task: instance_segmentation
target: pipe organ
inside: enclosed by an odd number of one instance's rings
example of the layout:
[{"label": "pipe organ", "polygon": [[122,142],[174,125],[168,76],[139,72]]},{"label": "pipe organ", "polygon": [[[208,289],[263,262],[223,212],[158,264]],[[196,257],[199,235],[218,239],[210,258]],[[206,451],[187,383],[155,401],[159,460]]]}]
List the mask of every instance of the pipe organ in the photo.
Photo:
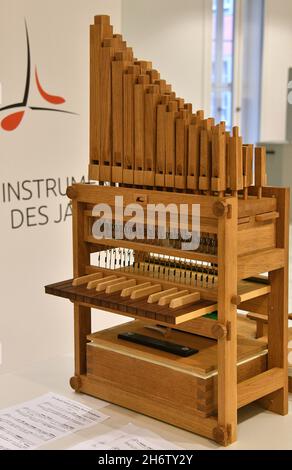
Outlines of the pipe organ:
[{"label": "pipe organ", "polygon": [[[287,413],[287,332],[289,189],[267,187],[265,149],[244,143],[237,127],[227,130],[224,122],[218,123],[179,98],[150,62],[137,59],[120,34],[114,34],[108,16],[97,16],[90,29],[90,139],[89,184],[74,184],[68,188],[67,195],[72,200],[73,218],[73,278],[46,287],[47,293],[69,299],[74,303],[75,347],[75,372],[70,384],[76,391],[92,395],[164,421],[227,445],[236,440],[238,409],[256,400],[264,408],[283,415]],[[189,210],[183,226],[192,237],[192,206],[199,206],[200,231],[195,246],[188,250],[184,244],[190,240],[180,233],[182,215],[179,209],[175,227],[178,236],[173,236],[172,218],[174,210],[183,206]],[[267,336],[259,340],[247,333],[237,310],[268,315]],[[94,309],[126,316],[129,322],[97,333],[91,331],[91,313]],[[125,208],[141,206],[140,219],[134,223],[141,236],[125,237],[131,217]],[[101,203],[110,207],[112,218],[103,223],[104,235],[96,236],[94,229],[101,216],[95,209]],[[167,207],[165,218],[155,217],[151,235],[147,229],[145,210],[149,207]],[[120,214],[116,209],[116,197],[123,201]]]}]

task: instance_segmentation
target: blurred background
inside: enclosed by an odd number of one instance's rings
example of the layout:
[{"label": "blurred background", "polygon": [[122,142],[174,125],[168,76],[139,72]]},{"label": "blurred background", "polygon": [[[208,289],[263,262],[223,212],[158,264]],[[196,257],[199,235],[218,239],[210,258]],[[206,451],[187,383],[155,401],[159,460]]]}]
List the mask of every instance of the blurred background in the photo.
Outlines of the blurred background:
[{"label": "blurred background", "polygon": [[[109,14],[116,33],[121,32],[139,59],[151,60],[178,95],[193,103],[194,109],[204,109],[207,115],[215,117],[217,121],[226,120],[228,128],[239,124],[245,143],[267,143],[269,184],[290,186],[292,178],[291,156],[292,152],[292,62],[292,1],[286,0],[81,0],[0,0],[0,125],[0,295],[0,373],[12,372],[34,362],[73,353],[72,307],[70,303],[44,294],[43,285],[72,277],[71,213],[65,193],[67,185],[86,178],[88,160],[89,72],[89,26],[95,14]],[[35,78],[35,66],[44,90],[63,98],[62,109],[70,113],[33,111],[30,107],[44,107]],[[101,329],[124,320],[113,314],[98,312],[94,315],[95,329]],[[18,126],[8,132],[2,124],[15,103],[23,114]],[[28,30],[31,65],[27,104],[23,99],[28,70],[27,63],[28,52],[24,19]]]}]

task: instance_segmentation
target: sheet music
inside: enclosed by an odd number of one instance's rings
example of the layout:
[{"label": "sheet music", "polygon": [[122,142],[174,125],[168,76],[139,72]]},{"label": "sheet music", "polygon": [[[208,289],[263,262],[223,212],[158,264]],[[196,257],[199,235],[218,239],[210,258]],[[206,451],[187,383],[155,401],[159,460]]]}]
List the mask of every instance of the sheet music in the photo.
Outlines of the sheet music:
[{"label": "sheet music", "polygon": [[156,434],[143,428],[138,427],[130,423],[118,430],[114,430],[90,440],[81,443],[75,446],[70,448],[70,450],[181,450],[181,448],[165,440]]},{"label": "sheet music", "polygon": [[49,393],[40,397],[0,411],[0,450],[31,450],[54,440],[65,436],[78,430],[83,429],[105,420],[110,417],[101,412],[86,406],[79,402],[71,400],[58,394]]}]

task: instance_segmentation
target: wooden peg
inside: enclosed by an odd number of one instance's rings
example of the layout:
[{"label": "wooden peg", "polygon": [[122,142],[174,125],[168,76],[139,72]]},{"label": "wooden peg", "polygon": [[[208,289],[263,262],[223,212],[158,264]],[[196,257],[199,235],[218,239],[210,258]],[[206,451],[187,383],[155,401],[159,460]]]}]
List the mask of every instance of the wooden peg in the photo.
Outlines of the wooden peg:
[{"label": "wooden peg", "polygon": [[71,388],[77,392],[81,389],[82,385],[82,382],[81,377],[76,375],[70,378],[70,384]]},{"label": "wooden peg", "polygon": [[77,194],[78,196],[76,189],[72,186],[68,186],[66,192],[67,197],[72,200],[73,199],[77,198]]},{"label": "wooden peg", "polygon": [[227,336],[227,329],[225,325],[221,324],[216,322],[216,323],[212,328],[212,333],[216,339],[221,339]]}]

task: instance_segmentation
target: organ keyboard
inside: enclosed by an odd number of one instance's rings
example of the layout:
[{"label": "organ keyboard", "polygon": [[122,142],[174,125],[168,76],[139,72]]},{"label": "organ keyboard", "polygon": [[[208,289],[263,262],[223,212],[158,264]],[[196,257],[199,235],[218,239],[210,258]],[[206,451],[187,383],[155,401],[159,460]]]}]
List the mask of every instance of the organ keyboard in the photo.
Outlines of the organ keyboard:
[{"label": "organ keyboard", "polygon": [[[151,62],[138,60],[119,34],[115,34],[107,16],[97,16],[90,30],[91,57],[90,132],[90,152],[89,177],[94,184],[74,184],[68,188],[67,195],[72,201],[74,278],[45,287],[47,293],[69,299],[74,303],[75,347],[75,374],[70,383],[74,389],[135,410],[203,435],[227,446],[236,439],[238,408],[261,398],[261,405],[280,414],[287,414],[287,291],[289,189],[267,187],[265,164],[265,149],[243,143],[237,126],[230,133],[223,122],[216,124],[212,118],[206,118],[201,110],[193,112],[192,106],[179,97],[152,66]],[[192,357],[174,357],[169,353],[121,340],[124,335],[130,332],[155,337],[165,331],[168,341],[199,351]],[[268,315],[268,344],[247,337],[238,320],[237,309]],[[101,310],[136,319],[130,323],[94,334],[91,330],[91,309]],[[145,209],[167,207],[165,218],[155,217],[150,231]],[[199,234],[193,235],[193,205],[198,207]],[[132,221],[134,229],[129,238],[127,230]],[[110,213],[100,224],[107,207]],[[103,228],[102,234],[95,232],[97,226]],[[187,243],[196,240],[194,245],[186,247]],[[261,275],[268,272],[268,278],[264,280]],[[135,210],[138,205],[141,210],[138,216]],[[122,202],[119,208],[116,204],[117,198]],[[167,388],[163,380],[172,384]]]}]

